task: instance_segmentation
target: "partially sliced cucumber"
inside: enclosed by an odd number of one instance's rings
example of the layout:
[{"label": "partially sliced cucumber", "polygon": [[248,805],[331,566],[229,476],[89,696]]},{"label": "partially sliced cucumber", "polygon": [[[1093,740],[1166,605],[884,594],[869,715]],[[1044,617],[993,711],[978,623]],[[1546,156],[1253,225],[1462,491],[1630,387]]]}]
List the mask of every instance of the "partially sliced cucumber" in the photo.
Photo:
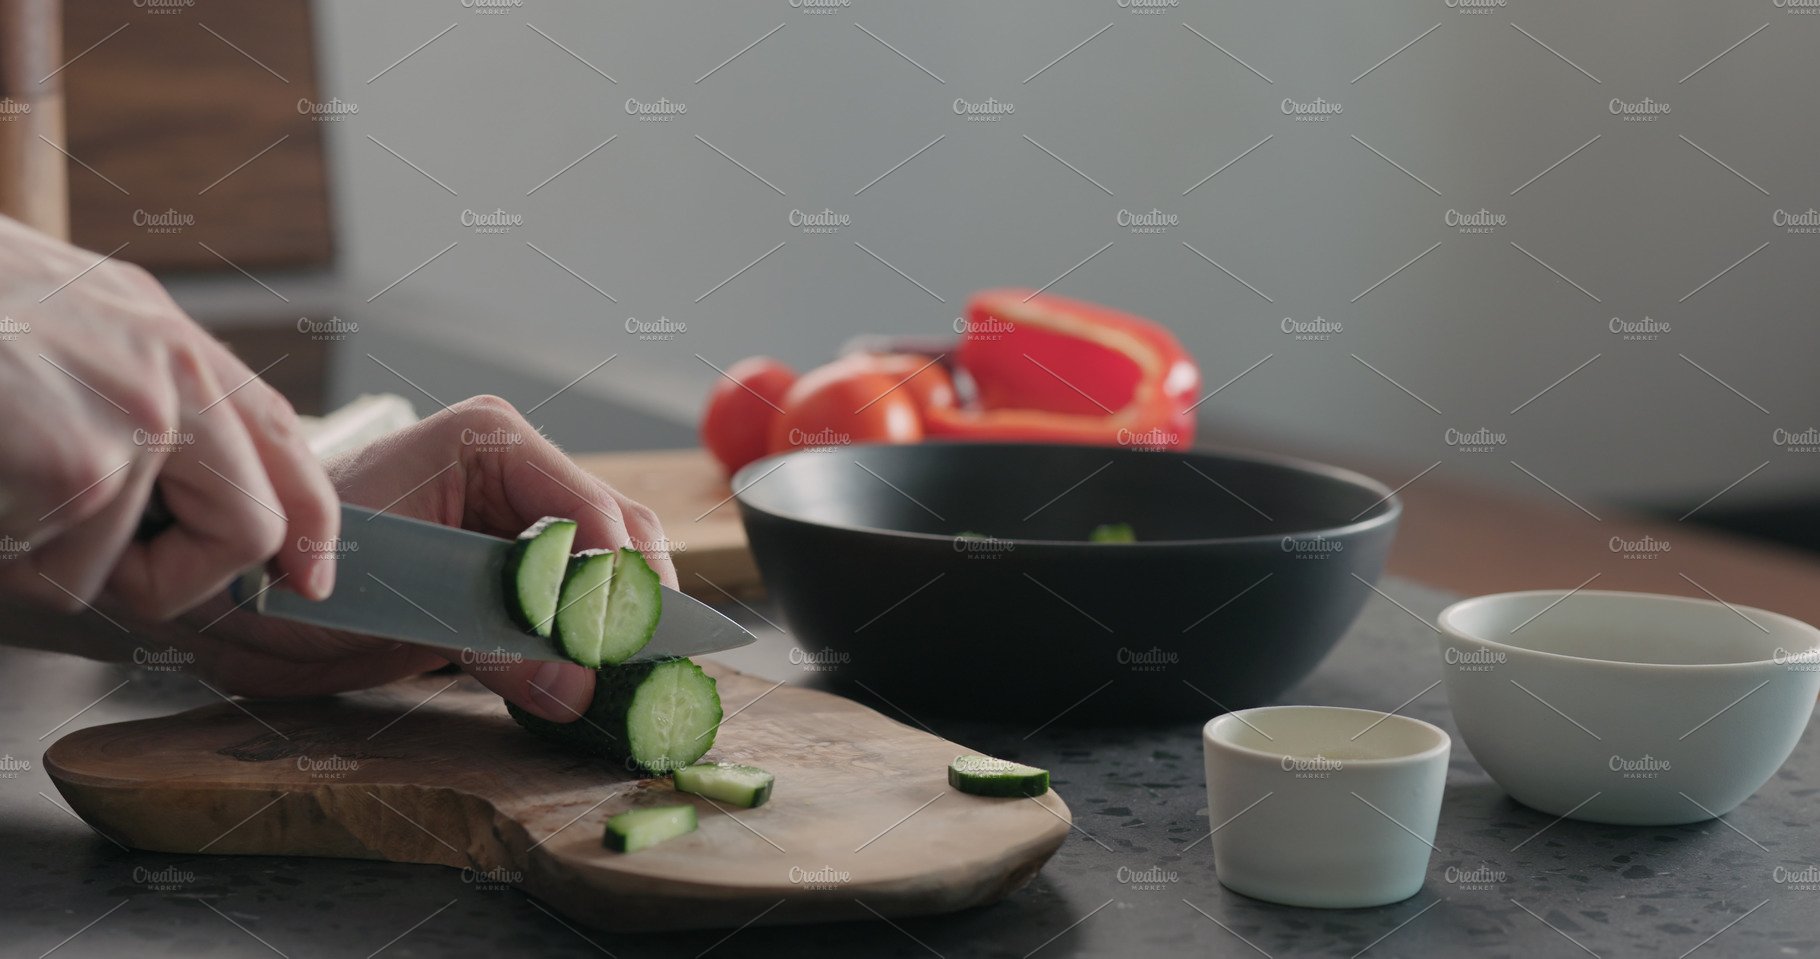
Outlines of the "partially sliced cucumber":
[{"label": "partially sliced cucumber", "polygon": [[1049,788],[1049,774],[1046,770],[991,757],[976,755],[964,755],[955,759],[948,768],[948,778],[950,785],[963,792],[976,795],[1002,797],[1031,797],[1043,795]]},{"label": "partially sliced cucumber", "polygon": [[603,842],[607,848],[620,852],[633,852],[696,830],[698,825],[695,807],[688,805],[676,805],[634,809],[613,816],[606,823]]},{"label": "partially sliced cucumber", "polygon": [[723,714],[715,681],[688,659],[672,658],[600,669],[593,698],[583,715],[571,722],[558,723],[528,713],[508,702],[508,709],[513,718],[533,734],[584,752],[600,755],[650,773],[666,775],[697,761],[712,747]]},{"label": "partially sliced cucumber", "polygon": [[608,659],[606,625],[612,580],[618,556],[614,550],[589,550],[570,558],[555,615],[554,636],[560,648],[569,658],[582,665],[594,668],[620,661]]},{"label": "partially sliced cucumber", "polygon": [[612,664],[622,663],[644,648],[653,636],[661,614],[662,602],[661,582],[639,551],[623,547],[619,552],[604,619],[603,661]]},{"label": "partially sliced cucumber", "polygon": [[546,516],[521,534],[511,550],[505,565],[505,588],[509,613],[520,625],[539,636],[551,636],[560,593],[569,561],[569,554],[577,529],[576,521]]},{"label": "partially sliced cucumber", "polygon": [[746,808],[758,807],[769,799],[774,781],[773,775],[755,766],[727,763],[701,763],[677,769],[672,775],[673,785],[679,791],[699,795],[712,800]]}]

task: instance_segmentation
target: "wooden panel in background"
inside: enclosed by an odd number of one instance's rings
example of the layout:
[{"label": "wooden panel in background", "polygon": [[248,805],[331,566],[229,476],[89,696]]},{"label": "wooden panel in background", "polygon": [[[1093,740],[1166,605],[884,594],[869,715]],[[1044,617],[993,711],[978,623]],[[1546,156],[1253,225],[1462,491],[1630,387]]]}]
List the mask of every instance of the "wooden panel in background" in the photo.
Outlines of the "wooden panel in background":
[{"label": "wooden panel in background", "polygon": [[[67,100],[71,241],[102,253],[129,242],[118,256],[154,270],[232,270],[201,242],[244,268],[322,264],[333,254],[321,123],[298,112],[298,100],[318,101],[309,0],[178,0],[173,6],[118,0],[65,0],[62,62]],[[163,232],[135,220],[171,211],[194,219],[178,232]]]}]

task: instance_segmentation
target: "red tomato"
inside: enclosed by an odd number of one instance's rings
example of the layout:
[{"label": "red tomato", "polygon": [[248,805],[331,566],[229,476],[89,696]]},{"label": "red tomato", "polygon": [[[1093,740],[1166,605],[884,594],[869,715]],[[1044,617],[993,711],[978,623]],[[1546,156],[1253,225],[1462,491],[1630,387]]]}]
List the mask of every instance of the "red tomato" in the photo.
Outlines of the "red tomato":
[{"label": "red tomato", "polygon": [[792,390],[792,395],[801,396],[832,381],[867,374],[887,375],[895,386],[895,392],[907,392],[915,398],[920,410],[934,405],[953,406],[957,402],[952,380],[944,367],[923,355],[903,353],[853,353],[842,356],[803,375]]},{"label": "red tomato", "polygon": [[898,391],[909,391],[916,400],[919,409],[927,409],[933,406],[951,407],[955,405],[956,397],[952,380],[947,371],[939,362],[933,362],[931,357],[913,354],[880,354],[866,357],[876,370],[892,377],[895,382],[901,382]]},{"label": "red tomato", "polygon": [[701,441],[730,476],[743,466],[766,455],[771,428],[784,404],[784,397],[798,380],[794,371],[779,361],[766,357],[752,357],[740,361],[729,367],[710,392],[700,425]]},{"label": "red tomato", "polygon": [[769,444],[772,452],[870,442],[906,443],[919,441],[924,434],[916,398],[905,388],[893,389],[902,378],[862,369],[842,371],[842,375],[821,375],[827,366],[805,376],[785,397],[784,414],[773,421]]}]

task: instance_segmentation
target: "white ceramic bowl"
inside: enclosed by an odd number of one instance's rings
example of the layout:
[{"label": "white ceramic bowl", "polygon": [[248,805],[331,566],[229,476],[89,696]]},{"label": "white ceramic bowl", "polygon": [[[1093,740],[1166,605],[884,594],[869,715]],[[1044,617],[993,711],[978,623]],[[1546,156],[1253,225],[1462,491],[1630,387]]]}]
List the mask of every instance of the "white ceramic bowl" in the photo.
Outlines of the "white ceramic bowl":
[{"label": "white ceramic bowl", "polygon": [[1413,718],[1360,709],[1298,705],[1244,709],[1214,718],[1202,729],[1212,845],[1219,882],[1238,893],[1276,903],[1320,908],[1359,908],[1393,903],[1414,895],[1424,884],[1443,795],[1451,740],[1442,729]]},{"label": "white ceramic bowl", "polygon": [[1727,813],[1756,791],[1785,761],[1805,729],[1820,691],[1820,630],[1788,616],[1719,602],[1651,594],[1604,591],[1531,591],[1483,596],[1450,605],[1438,618],[1445,684],[1461,737],[1481,766],[1517,801],[1546,813],[1594,822],[1637,825],[1666,825],[1700,821]]}]

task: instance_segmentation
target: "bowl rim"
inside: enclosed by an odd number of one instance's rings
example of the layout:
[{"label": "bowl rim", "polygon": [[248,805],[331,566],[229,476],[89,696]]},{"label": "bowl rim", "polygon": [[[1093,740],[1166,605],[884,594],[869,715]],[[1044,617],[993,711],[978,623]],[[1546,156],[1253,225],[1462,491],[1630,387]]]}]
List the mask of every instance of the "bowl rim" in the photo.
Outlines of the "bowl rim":
[{"label": "bowl rim", "polygon": [[1787,664],[1777,662],[1774,658],[1695,663],[1658,663],[1551,652],[1497,641],[1468,633],[1452,621],[1462,610],[1473,605],[1539,596],[1559,596],[1558,602],[1575,595],[1599,598],[1617,597],[1620,601],[1679,604],[1725,609],[1740,615],[1755,614],[1791,624],[1810,635],[1811,644],[1801,649],[1788,650],[1791,656],[1820,652],[1820,629],[1797,618],[1769,610],[1716,600],[1643,591],[1539,589],[1485,594],[1456,600],[1437,615],[1436,623],[1443,638],[1451,637],[1517,654],[1573,663],[1675,671],[1692,670],[1786,668]]},{"label": "bowl rim", "polygon": [[[1313,475],[1378,494],[1378,500],[1363,512],[1375,514],[1339,525],[1253,535],[1141,541],[1134,543],[1096,543],[1085,540],[991,537],[996,541],[1021,546],[1103,548],[1114,547],[1197,547],[1275,542],[1306,536],[1337,538],[1367,533],[1397,523],[1404,508],[1398,491],[1364,474],[1346,468],[1285,455],[1234,447],[1199,447],[1182,451],[1149,451],[1084,444],[947,441],[931,441],[912,444],[867,443],[850,445],[851,450],[905,446],[945,449],[1027,448],[1100,451],[1111,455],[1195,457],[1246,461]],[[952,542],[956,537],[868,525],[830,522],[792,512],[763,507],[751,501],[746,492],[801,450],[768,455],[741,468],[730,480],[733,498],[739,506],[764,515],[826,529],[901,537],[936,542]]]},{"label": "bowl rim", "polygon": [[1377,721],[1366,727],[1366,732],[1381,723],[1396,722],[1414,724],[1439,737],[1439,742],[1421,750],[1392,756],[1342,760],[1344,764],[1368,767],[1383,767],[1418,764],[1451,752],[1453,738],[1442,726],[1396,712],[1335,705],[1302,703],[1267,705],[1228,711],[1209,719],[1202,727],[1203,748],[1214,748],[1246,756],[1280,761],[1286,758],[1308,758],[1299,753],[1287,751],[1277,752],[1242,745],[1214,736],[1214,725],[1231,720],[1250,726],[1243,716],[1268,712],[1303,712],[1346,713],[1378,717]]}]

